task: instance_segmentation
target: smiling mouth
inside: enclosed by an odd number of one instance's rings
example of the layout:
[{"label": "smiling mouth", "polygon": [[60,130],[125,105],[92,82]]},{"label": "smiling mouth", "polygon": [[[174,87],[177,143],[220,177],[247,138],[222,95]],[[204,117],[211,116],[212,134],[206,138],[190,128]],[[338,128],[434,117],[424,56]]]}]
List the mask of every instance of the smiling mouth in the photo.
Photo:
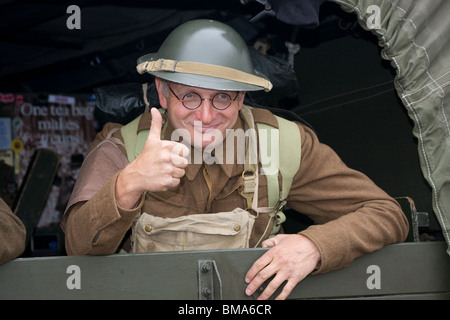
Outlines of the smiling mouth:
[{"label": "smiling mouth", "polygon": [[218,130],[217,127],[218,126],[211,126],[209,127],[202,127],[201,130],[202,133],[209,133],[214,130]]},{"label": "smiling mouth", "polygon": [[193,126],[195,131],[199,132],[203,133],[202,134],[211,132],[211,130],[218,130],[218,125],[206,125],[206,126],[201,123],[202,122],[196,121]]}]

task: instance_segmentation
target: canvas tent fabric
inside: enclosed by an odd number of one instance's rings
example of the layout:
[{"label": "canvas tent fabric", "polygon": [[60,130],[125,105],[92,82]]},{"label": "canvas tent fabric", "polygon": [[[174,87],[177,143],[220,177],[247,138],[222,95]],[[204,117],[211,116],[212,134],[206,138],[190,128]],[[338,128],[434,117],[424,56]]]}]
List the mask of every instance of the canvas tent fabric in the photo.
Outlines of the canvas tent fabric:
[{"label": "canvas tent fabric", "polygon": [[331,0],[339,5],[345,11],[357,14],[359,24],[366,30],[370,31],[378,37],[382,57],[390,61],[396,73],[395,80],[395,88],[401,100],[414,124],[413,133],[418,141],[418,154],[423,175],[432,189],[432,206],[437,219],[441,226],[443,235],[447,243],[447,252],[450,256],[450,99],[449,95],[450,89],[450,21],[447,17],[450,13],[450,1],[446,0]]}]

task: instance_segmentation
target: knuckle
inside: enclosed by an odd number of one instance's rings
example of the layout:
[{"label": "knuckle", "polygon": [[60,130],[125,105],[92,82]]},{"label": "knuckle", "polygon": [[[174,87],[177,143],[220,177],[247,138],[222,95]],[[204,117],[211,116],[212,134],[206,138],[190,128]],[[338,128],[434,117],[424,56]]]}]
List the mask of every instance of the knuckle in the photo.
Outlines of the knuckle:
[{"label": "knuckle", "polygon": [[272,275],[265,269],[264,269],[260,271],[258,275],[261,279],[266,280]]},{"label": "knuckle", "polygon": [[284,287],[283,289],[276,299],[281,300],[285,300],[291,293],[295,286],[295,283],[294,285],[290,285],[289,281]]},{"label": "knuckle", "polygon": [[172,158],[170,153],[166,151],[165,153],[164,150],[161,150],[160,155],[159,154],[160,161],[164,162],[168,162],[171,161],[171,157]]},{"label": "knuckle", "polygon": [[283,281],[281,281],[276,278],[275,278],[268,284],[267,288],[269,288],[272,292],[279,288]]}]

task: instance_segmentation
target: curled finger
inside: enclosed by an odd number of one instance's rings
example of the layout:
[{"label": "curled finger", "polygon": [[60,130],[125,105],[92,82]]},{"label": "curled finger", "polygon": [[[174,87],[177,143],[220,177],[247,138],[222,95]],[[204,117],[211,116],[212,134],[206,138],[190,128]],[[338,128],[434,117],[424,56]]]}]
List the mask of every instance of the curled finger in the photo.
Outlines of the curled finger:
[{"label": "curled finger", "polygon": [[172,149],[172,153],[181,157],[185,157],[185,158],[189,155],[190,151],[188,147],[182,143],[174,142],[173,148]]},{"label": "curled finger", "polygon": [[277,273],[273,279],[271,280],[263,291],[258,298],[258,300],[266,300],[270,298],[275,292],[285,281],[286,280],[284,276],[278,273]]},{"label": "curled finger", "polygon": [[172,176],[174,178],[180,179],[181,178],[185,175],[185,170],[181,168],[174,167],[173,169]]},{"label": "curled finger", "polygon": [[297,285],[298,281],[292,280],[288,280],[284,286],[281,292],[276,298],[276,300],[283,300],[287,299],[287,298],[295,287]]},{"label": "curled finger", "polygon": [[246,295],[251,295],[266,281],[276,273],[276,270],[271,262],[272,262],[270,255],[264,257],[264,255],[259,259],[257,260],[247,274],[245,280],[248,284],[246,290]]}]

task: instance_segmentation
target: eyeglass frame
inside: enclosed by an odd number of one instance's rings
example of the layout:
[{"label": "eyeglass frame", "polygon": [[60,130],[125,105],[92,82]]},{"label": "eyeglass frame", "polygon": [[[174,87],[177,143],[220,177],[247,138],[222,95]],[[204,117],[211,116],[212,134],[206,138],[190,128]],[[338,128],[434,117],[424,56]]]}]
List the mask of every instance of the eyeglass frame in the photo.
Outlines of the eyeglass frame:
[{"label": "eyeglass frame", "polygon": [[[177,96],[170,86],[170,85],[166,84],[172,94],[174,95],[176,99],[180,101],[186,109],[190,110],[194,110],[198,109],[205,100],[210,100],[212,106],[217,110],[221,110],[219,111],[226,110],[232,103],[232,102],[236,101],[240,94],[240,92],[239,91],[234,99],[230,98],[232,97],[227,93],[223,92],[219,92],[215,94],[212,98],[204,98],[199,94],[195,92],[187,92],[185,95],[184,93],[183,100],[186,95],[190,94],[194,94],[198,96],[200,98],[200,102],[197,107],[193,108],[190,108],[185,105],[184,101]],[[214,98],[220,94],[224,94],[227,95],[230,99],[230,103],[224,108],[217,108],[214,104]]]}]

